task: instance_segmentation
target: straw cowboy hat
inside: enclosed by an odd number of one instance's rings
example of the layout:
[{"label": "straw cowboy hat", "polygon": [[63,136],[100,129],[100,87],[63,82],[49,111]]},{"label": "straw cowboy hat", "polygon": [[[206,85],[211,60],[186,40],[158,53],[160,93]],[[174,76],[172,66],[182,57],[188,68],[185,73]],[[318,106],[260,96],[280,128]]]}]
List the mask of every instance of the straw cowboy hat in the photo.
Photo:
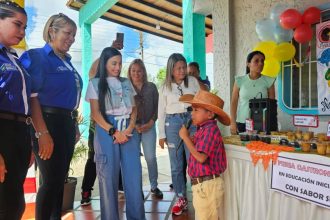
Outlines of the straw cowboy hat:
[{"label": "straw cowboy hat", "polygon": [[198,106],[206,109],[216,114],[219,122],[225,125],[230,125],[230,117],[223,111],[224,101],[219,97],[218,96],[206,91],[200,90],[195,94],[195,96],[191,94],[187,94],[180,97],[179,101],[186,103],[189,103],[195,106]]}]

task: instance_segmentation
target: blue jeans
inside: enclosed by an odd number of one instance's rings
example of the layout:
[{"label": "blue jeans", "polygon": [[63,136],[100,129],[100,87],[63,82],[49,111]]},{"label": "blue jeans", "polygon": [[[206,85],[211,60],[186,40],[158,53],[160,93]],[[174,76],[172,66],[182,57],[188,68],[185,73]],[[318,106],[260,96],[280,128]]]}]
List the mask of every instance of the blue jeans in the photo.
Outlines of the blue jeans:
[{"label": "blue jeans", "polygon": [[147,163],[149,178],[151,189],[153,189],[157,188],[158,184],[157,180],[158,178],[158,170],[156,154],[156,132],[155,125],[146,132],[140,134],[141,141],[143,149],[145,159]]},{"label": "blue jeans", "polygon": [[[178,146],[181,140],[179,136],[179,131],[183,125],[187,124],[187,121],[191,118],[191,114],[188,112],[185,113],[171,114],[166,114],[165,125],[165,131],[168,147],[170,161],[171,169],[171,173],[173,188],[177,196],[181,197],[186,195],[186,186],[184,178],[183,166],[184,162],[184,155],[188,162],[189,156],[189,151],[183,142],[182,146],[178,150]],[[191,126],[190,131],[191,136],[195,130],[195,126]],[[184,154],[185,151],[185,156]]]},{"label": "blue jeans", "polygon": [[[100,198],[101,208],[101,220],[119,220],[118,205],[118,195],[119,171],[121,168],[126,201],[126,218],[129,220],[145,220],[144,203],[142,195],[142,171],[140,157],[140,152],[139,137],[136,131],[134,129],[133,135],[129,140],[129,141],[123,144],[114,144],[112,137],[109,136],[107,131],[102,128],[96,123],[94,142],[95,158],[97,174],[99,181]],[[108,120],[117,128],[117,121],[113,116],[109,115]],[[128,127],[129,119],[124,122]]]}]

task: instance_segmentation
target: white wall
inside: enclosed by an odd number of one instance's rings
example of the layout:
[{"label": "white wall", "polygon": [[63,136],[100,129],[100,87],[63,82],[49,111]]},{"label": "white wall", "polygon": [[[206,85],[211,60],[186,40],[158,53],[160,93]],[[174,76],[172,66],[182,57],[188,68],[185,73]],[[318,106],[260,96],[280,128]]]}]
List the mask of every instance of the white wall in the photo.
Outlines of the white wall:
[{"label": "white wall", "polygon": [[[272,7],[279,3],[283,3],[291,5],[295,8],[302,11],[310,6],[317,6],[325,3],[329,3],[329,0],[274,0],[270,1],[264,0],[209,0],[212,4],[212,10],[214,45],[214,81],[215,89],[219,90],[219,95],[225,100],[225,111],[229,113],[230,105],[230,98],[235,75],[245,75],[245,62],[247,54],[253,50],[253,48],[259,40],[256,33],[255,28],[256,21],[268,16]],[[293,129],[291,116],[284,113],[278,108],[278,117],[279,125],[282,130]],[[320,117],[321,121],[320,126],[318,130],[324,130],[330,117]],[[229,134],[229,129],[228,127],[223,130],[224,135]]]}]

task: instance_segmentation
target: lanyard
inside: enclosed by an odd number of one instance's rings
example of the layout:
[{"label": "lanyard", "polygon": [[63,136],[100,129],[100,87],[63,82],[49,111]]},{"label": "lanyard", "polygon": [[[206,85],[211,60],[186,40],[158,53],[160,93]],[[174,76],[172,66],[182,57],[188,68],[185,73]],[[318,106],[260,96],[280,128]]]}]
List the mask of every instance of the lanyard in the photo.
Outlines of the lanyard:
[{"label": "lanyard", "polygon": [[24,74],[22,70],[18,64],[17,64],[16,60],[13,55],[14,54],[9,53],[6,49],[6,53],[9,58],[19,71],[21,75],[22,79],[22,96],[24,104],[25,113],[27,116],[28,112],[28,100],[26,90],[26,84]]}]

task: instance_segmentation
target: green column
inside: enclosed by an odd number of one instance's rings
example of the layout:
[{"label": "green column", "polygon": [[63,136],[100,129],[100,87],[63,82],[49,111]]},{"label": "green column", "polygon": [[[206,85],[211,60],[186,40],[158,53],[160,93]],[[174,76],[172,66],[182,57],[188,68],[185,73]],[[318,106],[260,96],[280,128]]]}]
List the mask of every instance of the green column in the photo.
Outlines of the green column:
[{"label": "green column", "polygon": [[99,18],[119,0],[88,0],[84,6],[80,9],[79,14],[79,25],[82,25],[83,23],[87,23],[91,24],[97,20]]},{"label": "green column", "polygon": [[[84,101],[84,98],[86,91],[89,79],[88,73],[92,63],[92,41],[91,24],[97,20],[100,17],[119,0],[90,0],[79,10],[79,24],[81,33],[82,43],[82,75],[84,86],[82,93],[82,100],[81,100],[83,107],[82,113],[85,119],[88,120],[90,113],[90,105]],[[83,128],[80,130],[86,131],[82,134],[87,137],[88,133],[86,127],[82,126]]]},{"label": "green column", "polygon": [[200,73],[202,78],[204,79],[206,75],[206,56],[205,33],[205,16],[200,14],[193,13],[193,0],[183,0],[182,4],[183,28],[183,39],[184,55],[188,63],[194,61],[199,63],[200,69]]},{"label": "green column", "polygon": [[84,96],[85,96],[88,83],[89,79],[89,70],[91,66],[92,62],[92,40],[91,42],[92,37],[91,28],[91,24],[83,23],[80,27],[82,42],[82,77],[84,85],[82,93],[82,99],[81,101],[83,105],[83,115],[85,119],[89,118],[90,111],[90,107],[88,103],[84,101]]}]

